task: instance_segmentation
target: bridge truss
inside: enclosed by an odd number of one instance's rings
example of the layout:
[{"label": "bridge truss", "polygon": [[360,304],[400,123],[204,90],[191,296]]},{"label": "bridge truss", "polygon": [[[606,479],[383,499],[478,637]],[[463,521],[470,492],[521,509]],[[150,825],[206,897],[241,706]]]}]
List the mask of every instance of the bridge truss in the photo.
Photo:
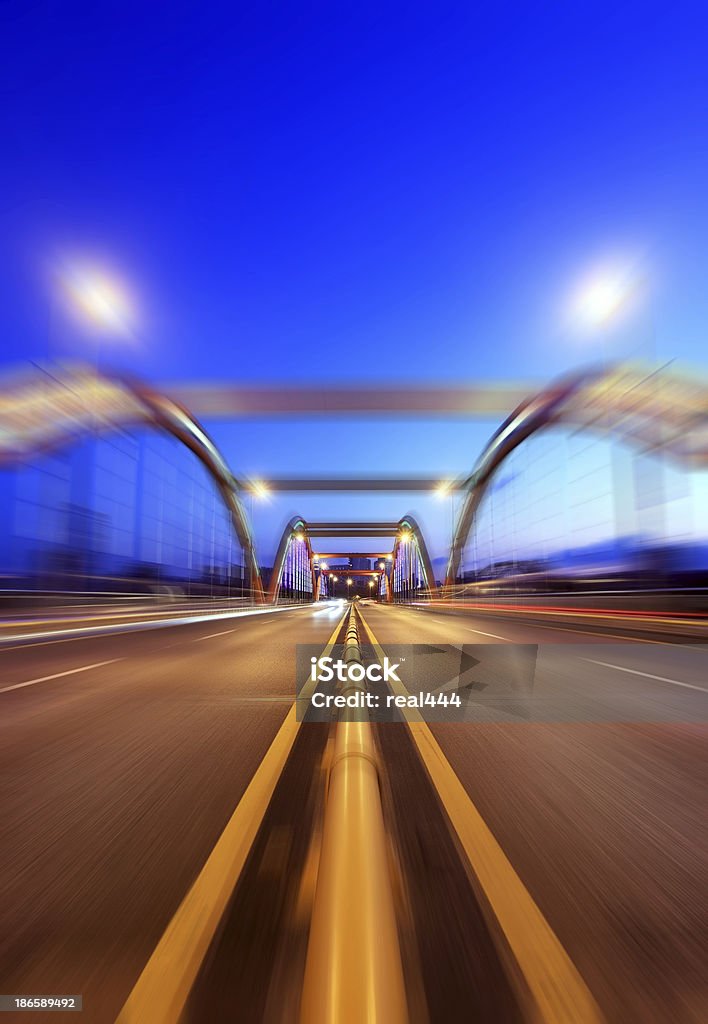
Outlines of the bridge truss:
[{"label": "bridge truss", "polygon": [[[535,433],[556,424],[613,436],[642,451],[660,452],[687,466],[708,466],[708,389],[703,382],[667,369],[655,370],[626,365],[592,370],[561,380],[524,398],[488,441],[471,474],[447,485],[464,496],[453,534],[445,582],[452,586],[458,577],[462,556],[479,508],[493,478],[510,453]],[[250,484],[234,475],[220,451],[194,416],[175,398],[125,378],[105,377],[85,368],[17,375],[0,388],[0,465],[16,465],[35,455],[72,443],[83,434],[106,432],[139,423],[171,435],[195,455],[208,472],[228,512],[233,531],[244,552],[254,600],[266,599],[250,523],[242,500]],[[297,516],[288,523],[281,539],[268,590],[269,599],[314,600],[332,593],[332,574],[316,556],[312,542],[316,538],[390,538],[392,545],[383,558],[384,568],[370,570],[378,596],[386,600],[405,600],[436,588],[432,567],[422,533],[412,516],[391,523],[309,523]],[[249,402],[242,391],[226,390],[216,403],[201,396],[199,407],[213,415],[293,415],[353,412],[358,415],[380,414],[384,393],[365,395],[353,388],[333,390],[327,399],[322,392],[255,388]],[[517,388],[495,388],[490,406],[479,387],[465,397],[464,389],[404,389],[389,397],[388,414],[481,416],[496,402],[519,397]],[[424,477],[383,478],[372,474],[350,479],[341,476],[280,481],[279,490],[420,490],[430,492],[432,480]]]}]

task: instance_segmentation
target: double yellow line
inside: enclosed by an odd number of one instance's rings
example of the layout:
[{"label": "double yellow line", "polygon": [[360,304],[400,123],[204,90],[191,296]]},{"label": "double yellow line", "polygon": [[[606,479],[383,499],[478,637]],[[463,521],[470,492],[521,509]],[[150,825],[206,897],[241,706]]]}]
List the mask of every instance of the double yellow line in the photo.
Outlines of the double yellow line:
[{"label": "double yellow line", "polygon": [[[522,1006],[527,1008],[529,1020],[540,1024],[601,1024],[603,1017],[584,981],[462,785],[428,726],[414,708],[403,712],[414,743],[442,803],[484,897],[482,908],[489,913],[490,930],[500,941],[502,959],[507,960],[510,953],[513,963],[509,972]],[[361,612],[361,618],[372,644],[381,657],[383,650]],[[396,695],[408,696],[408,691],[402,683],[389,682]]]},{"label": "double yellow line", "polygon": [[[118,1024],[177,1024],[213,938],[240,876],[301,725],[293,704],[202,870],[176,912],[132,990],[117,1019]],[[330,656],[343,622],[343,615],[331,635],[322,656]]]},{"label": "double yellow line", "polygon": [[[406,1024],[409,1018],[388,856],[386,832],[380,793],[379,761],[367,711],[359,709],[348,714],[345,710],[337,723],[325,810],[321,854],[309,936],[300,1015],[300,1024]],[[345,662],[362,664],[356,613],[352,607],[346,636],[344,656]],[[364,692],[364,682],[345,684],[341,693]]]},{"label": "double yellow line", "polygon": [[[603,1018],[587,986],[455,774],[432,733],[417,711],[405,713],[412,738],[433,783],[484,898],[481,904],[489,916],[490,930],[498,941],[503,960],[510,960],[509,973],[530,1021],[539,1024],[601,1024]],[[300,727],[294,703],[209,857],[168,926],[118,1016],[118,1024],[177,1024],[199,971],[240,876]],[[340,618],[322,654],[330,655],[343,624]],[[365,619],[363,623],[376,650],[383,651]],[[408,695],[403,684],[393,684],[394,693]],[[347,879],[337,870],[337,883],[347,885]],[[372,950],[376,948],[376,936],[370,935]]]}]

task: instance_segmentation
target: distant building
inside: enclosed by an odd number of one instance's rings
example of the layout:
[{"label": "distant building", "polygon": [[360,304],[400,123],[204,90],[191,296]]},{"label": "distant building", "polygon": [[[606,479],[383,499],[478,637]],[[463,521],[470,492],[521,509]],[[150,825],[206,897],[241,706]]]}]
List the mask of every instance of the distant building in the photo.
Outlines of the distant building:
[{"label": "distant building", "polygon": [[354,570],[371,570],[371,561],[369,558],[359,557],[350,557],[349,562],[349,567]]}]

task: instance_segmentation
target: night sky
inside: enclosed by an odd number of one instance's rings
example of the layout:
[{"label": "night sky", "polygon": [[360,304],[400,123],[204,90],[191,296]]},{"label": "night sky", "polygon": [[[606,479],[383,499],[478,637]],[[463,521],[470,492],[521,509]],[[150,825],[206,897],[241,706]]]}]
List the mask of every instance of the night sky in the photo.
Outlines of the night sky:
[{"label": "night sky", "polygon": [[[599,358],[629,355],[706,367],[708,240],[708,64],[705,60],[708,18],[704,3],[528,3],[404,5],[35,3],[25,0],[0,6],[0,324],[3,364],[72,357],[132,371],[151,380],[196,379],[415,381],[526,378],[543,380]],[[422,423],[365,424],[209,424],[234,469],[267,478],[268,472],[460,472],[469,468],[495,423],[447,429]],[[68,304],[64,282],[76,267],[96,267],[128,296],[128,329],[100,334]],[[609,324],[589,323],[578,316],[577,293],[598,279],[622,282],[623,301]],[[267,550],[291,510],[321,517],[327,497],[273,501],[259,528]],[[351,507],[353,517],[407,512],[397,496]],[[430,508],[426,525],[440,550],[448,527]]]}]

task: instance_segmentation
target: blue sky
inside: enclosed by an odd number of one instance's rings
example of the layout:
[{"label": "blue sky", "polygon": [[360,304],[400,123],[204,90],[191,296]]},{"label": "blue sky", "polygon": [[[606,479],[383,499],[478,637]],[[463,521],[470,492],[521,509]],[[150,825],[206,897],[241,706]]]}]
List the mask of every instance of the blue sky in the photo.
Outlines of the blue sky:
[{"label": "blue sky", "polygon": [[[94,358],[153,380],[188,378],[453,381],[517,377],[543,380],[606,354],[637,354],[705,367],[708,302],[705,273],[708,244],[708,63],[704,60],[708,18],[703,3],[520,3],[415,5],[32,3],[11,1],[0,7],[0,323],[3,362],[65,357]],[[357,446],[344,441],[343,424],[319,431],[307,460],[308,469],[336,470],[345,442],[352,471],[367,470],[377,450],[380,470],[428,466],[430,427],[413,423],[399,446],[377,426],[360,427]],[[130,336],[98,336],[65,304],[60,277],[73,265],[97,267],[114,277],[130,298]],[[297,448],[297,432],[220,425],[212,428],[235,468],[285,469],[282,454]],[[631,280],[633,295],[606,329],[579,329],[567,310],[578,287],[599,272]],[[494,423],[433,435],[447,467],[468,468]]]}]

